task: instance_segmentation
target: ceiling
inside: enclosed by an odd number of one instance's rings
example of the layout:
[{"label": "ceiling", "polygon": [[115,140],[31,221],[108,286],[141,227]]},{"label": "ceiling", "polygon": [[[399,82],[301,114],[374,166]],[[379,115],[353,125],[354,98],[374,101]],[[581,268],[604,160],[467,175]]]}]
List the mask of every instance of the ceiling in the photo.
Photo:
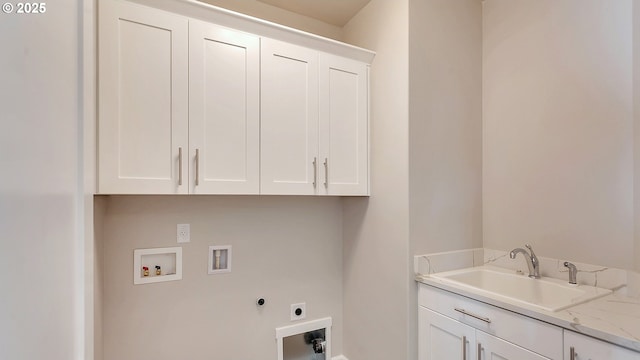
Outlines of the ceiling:
[{"label": "ceiling", "polygon": [[290,11],[299,14],[303,15],[337,26],[342,27],[362,9],[366,5],[371,1],[369,0],[256,0],[258,1]]}]

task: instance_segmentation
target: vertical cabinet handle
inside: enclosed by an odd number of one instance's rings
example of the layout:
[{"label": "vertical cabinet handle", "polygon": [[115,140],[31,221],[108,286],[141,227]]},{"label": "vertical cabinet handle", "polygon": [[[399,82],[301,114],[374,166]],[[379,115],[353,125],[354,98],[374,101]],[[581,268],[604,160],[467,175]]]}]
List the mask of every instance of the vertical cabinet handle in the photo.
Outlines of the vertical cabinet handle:
[{"label": "vertical cabinet handle", "polygon": [[196,149],[195,156],[195,186],[198,186],[199,184],[199,149]]},{"label": "vertical cabinet handle", "polygon": [[467,360],[467,353],[466,346],[467,340],[466,336],[463,336],[462,341],[462,360]]},{"label": "vertical cabinet handle", "polygon": [[316,188],[317,180],[317,159],[315,156],[313,162],[314,176],[313,183],[313,187]]},{"label": "vertical cabinet handle", "polygon": [[325,176],[324,187],[327,188],[328,186],[328,160],[329,159],[325,158],[324,163]]},{"label": "vertical cabinet handle", "polygon": [[179,147],[178,151],[179,165],[178,170],[179,172],[178,185],[181,186],[183,181],[183,172],[182,147]]},{"label": "vertical cabinet handle", "polygon": [[482,347],[481,343],[478,343],[477,346],[477,360],[482,360],[482,354],[481,356],[482,351]]},{"label": "vertical cabinet handle", "polygon": [[574,347],[572,347],[574,346],[570,347],[570,360],[577,360],[577,356],[578,354],[576,352]]}]

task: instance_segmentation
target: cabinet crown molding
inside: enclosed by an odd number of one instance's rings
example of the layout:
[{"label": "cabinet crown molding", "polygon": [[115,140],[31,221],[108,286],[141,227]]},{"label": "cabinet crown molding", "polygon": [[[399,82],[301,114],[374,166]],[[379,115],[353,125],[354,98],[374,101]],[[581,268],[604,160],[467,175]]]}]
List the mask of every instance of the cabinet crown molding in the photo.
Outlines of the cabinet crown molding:
[{"label": "cabinet crown molding", "polygon": [[129,0],[133,2],[188,17],[201,20],[237,30],[299,45],[336,55],[371,64],[376,54],[374,51],[366,49],[282,25],[208,4],[193,0]]}]

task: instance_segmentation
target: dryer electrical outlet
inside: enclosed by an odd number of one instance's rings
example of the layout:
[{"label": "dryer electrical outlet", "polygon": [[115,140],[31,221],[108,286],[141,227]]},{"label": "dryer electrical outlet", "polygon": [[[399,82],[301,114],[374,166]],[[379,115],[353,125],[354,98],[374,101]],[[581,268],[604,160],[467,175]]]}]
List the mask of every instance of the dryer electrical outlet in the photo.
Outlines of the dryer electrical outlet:
[{"label": "dryer electrical outlet", "polygon": [[298,303],[296,304],[292,304],[291,307],[291,313],[290,311],[291,317],[291,321],[295,321],[305,319],[306,317],[306,303]]}]

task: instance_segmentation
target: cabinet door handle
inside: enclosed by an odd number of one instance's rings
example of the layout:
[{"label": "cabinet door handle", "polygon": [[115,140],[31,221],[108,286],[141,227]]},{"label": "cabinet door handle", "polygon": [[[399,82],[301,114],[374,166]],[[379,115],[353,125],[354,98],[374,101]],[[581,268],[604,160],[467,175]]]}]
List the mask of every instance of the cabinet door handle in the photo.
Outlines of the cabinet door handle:
[{"label": "cabinet door handle", "polygon": [[487,323],[491,323],[491,321],[489,318],[474,314],[467,311],[463,309],[459,308],[454,308],[454,310],[463,314],[469,316]]},{"label": "cabinet door handle", "polygon": [[482,347],[481,343],[478,343],[477,346],[477,360],[482,360],[482,356],[481,355],[482,351]]},{"label": "cabinet door handle", "polygon": [[329,159],[325,158],[324,163],[325,174],[325,178],[324,185],[326,189],[328,186],[328,160]]},{"label": "cabinet door handle", "polygon": [[195,156],[195,186],[198,186],[199,184],[199,149],[196,149]]},{"label": "cabinet door handle", "polygon": [[463,336],[462,341],[462,358],[463,360],[467,360],[467,355],[466,344],[467,340],[466,336]]},{"label": "cabinet door handle", "polygon": [[313,162],[314,176],[313,183],[313,187],[316,188],[317,180],[317,159],[315,156]]},{"label": "cabinet door handle", "polygon": [[578,354],[576,352],[574,347],[572,347],[574,346],[570,347],[570,360],[577,360],[577,356]]},{"label": "cabinet door handle", "polygon": [[183,172],[182,147],[179,147],[178,151],[179,165],[178,170],[179,172],[178,185],[181,186],[183,181],[183,176],[182,174]]}]

